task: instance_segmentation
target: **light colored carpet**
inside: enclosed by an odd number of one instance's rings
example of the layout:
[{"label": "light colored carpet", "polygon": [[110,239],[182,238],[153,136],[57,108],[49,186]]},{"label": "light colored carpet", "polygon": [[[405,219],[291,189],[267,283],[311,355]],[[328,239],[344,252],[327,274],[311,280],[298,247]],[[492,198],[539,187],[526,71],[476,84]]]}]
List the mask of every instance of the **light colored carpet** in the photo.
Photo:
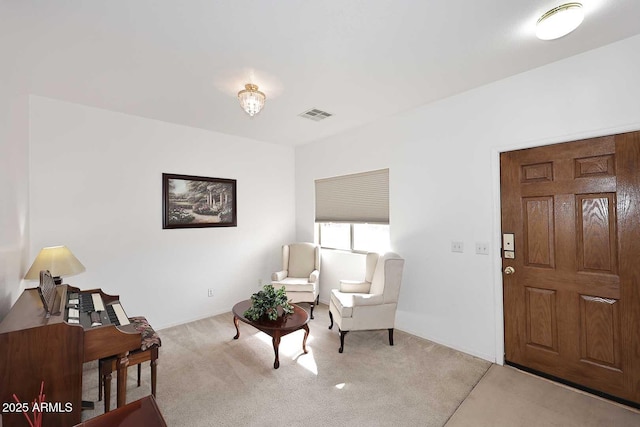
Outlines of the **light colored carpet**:
[{"label": "light colored carpet", "polygon": [[[346,337],[344,353],[338,354],[339,340],[336,326],[330,331],[327,305],[321,305],[315,308],[315,319],[309,322],[310,333],[307,343],[308,354],[302,354],[303,331],[297,331],[282,338],[280,349],[280,368],[273,369],[274,354],[270,337],[245,324],[240,322],[240,339],[232,340],[235,333],[231,312],[160,331],[163,344],[160,350],[157,397],[158,404],[168,424],[175,427],[222,426],[316,426],[339,425],[362,426],[442,426],[466,397],[489,367],[490,363],[396,330],[394,336],[394,346],[389,346],[387,331],[350,332]],[[132,401],[150,393],[149,368],[146,362],[142,372],[143,385],[138,389],[135,382],[136,369],[129,369],[127,401]],[[97,363],[85,365],[83,399],[97,399]],[[83,411],[83,420],[103,413],[103,405],[98,402],[94,411]],[[112,385],[112,407],[115,406],[115,379]]]},{"label": "light colored carpet", "polygon": [[[361,426],[474,426],[640,426],[640,412],[507,367],[499,366],[399,331],[395,332],[395,346],[388,346],[388,331],[349,332],[346,337],[344,354],[338,354],[339,340],[336,326],[330,332],[327,306],[321,305],[315,309],[316,318],[309,323],[308,354],[302,354],[303,331],[297,331],[282,338],[280,349],[280,369],[273,370],[274,355],[270,337],[240,322],[240,339],[233,340],[236,331],[229,313],[159,331],[163,342],[159,357],[157,402],[168,424],[173,427],[228,426],[319,426],[338,425]],[[136,369],[129,369],[127,401],[133,401],[150,393],[150,371],[145,362],[141,387],[136,387]],[[83,398],[88,401],[97,399],[97,363],[85,364]],[[103,413],[103,405],[98,401],[95,410],[83,412],[83,421]],[[112,386],[112,408],[116,402],[114,378]]]}]

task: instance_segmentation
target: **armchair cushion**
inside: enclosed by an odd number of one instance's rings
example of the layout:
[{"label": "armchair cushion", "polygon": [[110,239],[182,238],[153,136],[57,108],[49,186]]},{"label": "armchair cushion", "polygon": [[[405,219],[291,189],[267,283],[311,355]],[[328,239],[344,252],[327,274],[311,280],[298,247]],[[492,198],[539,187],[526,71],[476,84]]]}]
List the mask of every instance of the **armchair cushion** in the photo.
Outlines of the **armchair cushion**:
[{"label": "armchair cushion", "polygon": [[272,285],[277,289],[284,286],[286,291],[293,292],[313,292],[315,288],[315,283],[309,283],[307,278],[301,278],[287,277],[281,280],[272,282]]},{"label": "armchair cushion", "polygon": [[371,283],[364,281],[365,282],[346,280],[340,280],[340,292],[355,293],[368,293],[370,289]]}]

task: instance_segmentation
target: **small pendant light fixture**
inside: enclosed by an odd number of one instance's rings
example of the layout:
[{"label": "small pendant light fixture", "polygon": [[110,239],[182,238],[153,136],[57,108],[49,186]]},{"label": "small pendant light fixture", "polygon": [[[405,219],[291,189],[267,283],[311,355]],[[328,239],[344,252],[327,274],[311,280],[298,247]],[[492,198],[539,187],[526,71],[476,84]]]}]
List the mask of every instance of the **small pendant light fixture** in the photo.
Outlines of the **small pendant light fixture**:
[{"label": "small pendant light fixture", "polygon": [[247,114],[248,114],[252,117],[260,112],[264,105],[266,99],[266,95],[262,92],[258,90],[258,86],[253,84],[247,83],[249,84],[245,84],[245,89],[240,91],[238,94],[238,98],[241,106]]},{"label": "small pendant light fixture", "polygon": [[577,28],[582,22],[584,18],[584,13],[582,4],[577,2],[571,2],[556,7],[548,11],[539,18],[536,25],[536,36],[542,40],[553,40],[565,36]]}]

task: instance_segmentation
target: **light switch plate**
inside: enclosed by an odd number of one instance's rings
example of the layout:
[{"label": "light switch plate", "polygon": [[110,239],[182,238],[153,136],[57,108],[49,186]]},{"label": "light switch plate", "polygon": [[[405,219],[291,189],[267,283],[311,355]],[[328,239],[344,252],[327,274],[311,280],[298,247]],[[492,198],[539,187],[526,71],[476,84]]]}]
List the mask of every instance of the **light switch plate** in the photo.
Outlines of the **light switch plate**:
[{"label": "light switch plate", "polygon": [[451,244],[451,250],[452,252],[463,253],[464,251],[464,246],[463,242],[457,241],[452,241]]},{"label": "light switch plate", "polygon": [[476,248],[475,246],[476,252],[476,254],[483,255],[488,255],[489,253],[489,243],[487,242],[476,242]]}]

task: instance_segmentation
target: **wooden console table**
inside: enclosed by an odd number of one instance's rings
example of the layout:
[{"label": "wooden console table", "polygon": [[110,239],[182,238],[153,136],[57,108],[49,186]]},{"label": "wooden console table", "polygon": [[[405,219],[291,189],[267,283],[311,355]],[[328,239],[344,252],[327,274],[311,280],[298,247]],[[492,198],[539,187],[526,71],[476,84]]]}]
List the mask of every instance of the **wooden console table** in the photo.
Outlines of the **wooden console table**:
[{"label": "wooden console table", "polygon": [[279,355],[278,351],[281,337],[298,330],[303,329],[305,330],[302,347],[305,354],[307,353],[306,342],[309,333],[309,329],[307,324],[309,320],[309,314],[301,307],[295,304],[291,304],[294,309],[293,313],[284,317],[280,317],[276,320],[261,320],[255,321],[248,319],[244,316],[244,312],[251,307],[251,300],[245,300],[236,304],[232,310],[234,317],[234,322],[237,333],[233,339],[238,339],[240,335],[239,328],[239,321],[246,323],[271,336],[275,355],[274,369],[279,369]]}]

